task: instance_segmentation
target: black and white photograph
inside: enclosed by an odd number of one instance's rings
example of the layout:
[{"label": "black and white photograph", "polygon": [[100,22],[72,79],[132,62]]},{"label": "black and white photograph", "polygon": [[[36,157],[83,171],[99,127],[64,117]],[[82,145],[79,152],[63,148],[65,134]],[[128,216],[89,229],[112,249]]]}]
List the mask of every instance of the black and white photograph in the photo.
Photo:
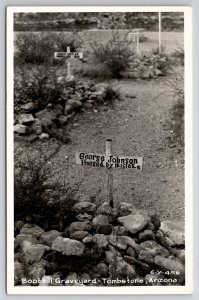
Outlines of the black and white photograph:
[{"label": "black and white photograph", "polygon": [[186,7],[24,7],[7,7],[7,291],[12,294],[186,294],[192,293],[192,218],[191,143],[191,57],[192,42],[191,37],[191,8]]}]

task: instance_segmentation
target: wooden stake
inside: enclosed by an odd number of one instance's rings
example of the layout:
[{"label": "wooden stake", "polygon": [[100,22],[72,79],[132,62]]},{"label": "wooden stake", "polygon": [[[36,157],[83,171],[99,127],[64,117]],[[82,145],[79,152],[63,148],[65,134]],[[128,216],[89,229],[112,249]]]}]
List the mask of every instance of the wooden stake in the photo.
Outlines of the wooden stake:
[{"label": "wooden stake", "polygon": [[139,48],[139,30],[137,30],[137,40],[136,38],[137,44],[137,53],[139,54],[140,53]]},{"label": "wooden stake", "polygon": [[[71,65],[70,58],[65,60],[67,60],[67,75],[70,76],[71,74]],[[67,52],[70,53],[70,47],[67,47]]]},{"label": "wooden stake", "polygon": [[161,52],[161,12],[159,12],[159,55]]},{"label": "wooden stake", "polygon": [[[108,169],[107,184],[107,201],[112,208],[114,206],[113,197],[113,178],[112,169],[110,168]],[[112,141],[113,140],[109,139],[107,140],[106,141],[106,155],[108,156],[112,155]]]}]

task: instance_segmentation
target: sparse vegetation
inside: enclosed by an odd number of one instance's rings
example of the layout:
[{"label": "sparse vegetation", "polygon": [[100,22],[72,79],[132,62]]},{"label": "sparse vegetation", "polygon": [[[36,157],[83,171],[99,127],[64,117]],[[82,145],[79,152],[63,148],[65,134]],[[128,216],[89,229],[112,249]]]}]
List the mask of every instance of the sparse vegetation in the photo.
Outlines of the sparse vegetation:
[{"label": "sparse vegetation", "polygon": [[19,65],[28,64],[37,64],[37,65],[46,63],[55,64],[58,62],[53,59],[54,52],[58,51],[59,52],[66,51],[69,46],[71,51],[75,51],[81,47],[83,42],[82,38],[81,38],[77,32],[67,33],[69,34],[59,33],[46,32],[38,33],[34,33],[30,32],[28,33],[19,33],[16,35],[15,44],[16,49],[15,56],[15,64]]},{"label": "sparse vegetation", "polygon": [[59,150],[59,143],[54,151],[50,155],[46,156],[39,148],[38,151],[33,153],[24,155],[24,153],[20,153],[20,150],[15,152],[15,166],[14,197],[14,208],[15,220],[27,220],[28,216],[28,221],[36,223],[44,228],[49,229],[54,225],[58,226],[61,231],[63,228],[63,224],[69,222],[73,217],[73,213],[72,208],[78,199],[77,197],[78,185],[71,187],[64,182],[63,184],[58,180],[52,180],[50,160],[55,157]]},{"label": "sparse vegetation", "polygon": [[29,65],[25,67],[17,68],[15,72],[14,91],[14,97],[15,105],[25,103],[28,101],[33,101],[37,110],[44,108],[49,102],[53,103],[60,98],[67,84],[65,80],[59,81],[59,78],[57,69],[52,67],[46,64],[41,66],[40,65],[36,66]]},{"label": "sparse vegetation", "polygon": [[93,51],[94,61],[95,62],[102,64],[107,68],[108,74],[111,74],[113,78],[114,77],[118,78],[121,77],[121,72],[125,71],[128,68],[134,53],[130,47],[130,44],[133,42],[128,38],[128,34],[127,34],[123,37],[119,36],[118,32],[115,33],[113,33],[112,37],[107,43],[103,44],[96,42],[91,43],[91,47]]}]

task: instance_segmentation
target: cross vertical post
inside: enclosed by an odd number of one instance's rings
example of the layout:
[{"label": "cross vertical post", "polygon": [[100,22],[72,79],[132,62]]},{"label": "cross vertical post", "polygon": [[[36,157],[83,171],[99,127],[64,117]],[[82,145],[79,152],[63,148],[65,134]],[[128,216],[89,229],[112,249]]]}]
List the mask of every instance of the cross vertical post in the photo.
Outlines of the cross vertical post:
[{"label": "cross vertical post", "polygon": [[139,55],[140,50],[139,52],[139,30],[137,30],[137,40],[136,38],[137,46],[137,52]]},{"label": "cross vertical post", "polygon": [[[113,177],[111,165],[108,169],[107,184],[107,201],[112,208],[114,206],[113,197]],[[106,141],[106,156],[111,156],[112,154],[112,141],[113,140],[109,139],[107,140]]]},{"label": "cross vertical post", "polygon": [[159,19],[158,17],[159,21],[159,54],[160,54],[162,49],[161,48],[161,30],[162,30],[161,26],[162,28],[161,23],[161,12],[159,12],[158,15]]},{"label": "cross vertical post", "polygon": [[[67,59],[66,57],[67,65],[67,75],[70,76],[71,74],[71,65],[70,58]],[[67,47],[67,53],[70,53],[70,47]]]}]

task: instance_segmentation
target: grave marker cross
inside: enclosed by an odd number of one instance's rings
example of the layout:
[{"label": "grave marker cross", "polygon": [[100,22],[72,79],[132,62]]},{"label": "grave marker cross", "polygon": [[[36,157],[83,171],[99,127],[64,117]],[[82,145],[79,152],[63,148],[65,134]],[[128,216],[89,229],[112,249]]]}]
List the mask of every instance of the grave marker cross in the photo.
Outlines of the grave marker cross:
[{"label": "grave marker cross", "polygon": [[112,172],[113,168],[118,168],[136,170],[140,170],[142,169],[143,161],[143,157],[131,156],[116,156],[112,155],[112,141],[113,140],[110,139],[106,140],[106,151],[105,155],[90,153],[80,152],[76,152],[76,164],[78,165],[87,166],[100,167],[104,167],[106,168],[108,173],[107,180],[107,201],[112,208],[114,204],[113,201],[113,174]]},{"label": "grave marker cross", "polygon": [[79,59],[83,59],[83,53],[81,52],[70,52],[70,47],[67,47],[67,52],[54,52],[54,58],[58,59],[62,59],[65,58],[67,63],[67,74],[68,76],[72,75],[71,72],[71,67],[70,60],[75,58]]}]

